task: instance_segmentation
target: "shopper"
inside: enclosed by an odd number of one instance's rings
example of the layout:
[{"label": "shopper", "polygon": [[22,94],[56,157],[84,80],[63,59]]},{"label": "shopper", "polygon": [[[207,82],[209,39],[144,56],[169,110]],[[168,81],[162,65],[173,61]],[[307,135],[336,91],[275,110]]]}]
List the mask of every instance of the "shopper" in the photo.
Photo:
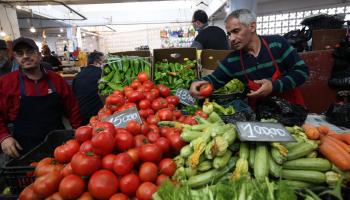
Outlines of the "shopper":
[{"label": "shopper", "polygon": [[224,31],[220,28],[216,26],[209,26],[208,23],[208,17],[206,13],[202,10],[198,10],[194,12],[192,19],[192,23],[196,31],[198,31],[198,35],[195,38],[191,46],[192,47],[194,47],[198,49],[208,49],[223,50],[227,50],[229,49],[229,45],[228,40]]},{"label": "shopper", "polygon": [[[62,116],[68,117],[73,128],[78,128],[81,122],[78,103],[73,93],[63,78],[59,75],[51,71],[47,71],[40,66],[41,56],[38,47],[32,39],[20,37],[13,42],[14,57],[21,68],[0,78],[0,138],[1,148],[4,153],[12,157],[16,157],[30,150],[41,142],[50,131],[58,129],[64,129],[62,122]],[[10,133],[7,127],[8,123],[13,123],[14,130]]]},{"label": "shopper", "polygon": [[11,59],[8,53],[8,49],[7,46],[6,41],[0,39],[0,76],[7,74],[7,73],[11,72],[12,64]]},{"label": "shopper", "polygon": [[49,45],[44,45],[42,49],[43,53],[43,57],[42,61],[48,63],[53,67],[57,67],[61,65],[62,65],[59,59],[51,54],[51,51],[49,47],[47,46]]},{"label": "shopper", "polygon": [[83,119],[83,123],[84,125],[89,123],[89,119],[93,116],[96,115],[99,110],[104,106],[98,94],[98,81],[101,77],[102,69],[101,69],[104,59],[104,55],[100,52],[95,51],[90,53],[88,57],[88,66],[84,67],[75,77],[72,84],[73,91],[77,97],[79,102],[80,108],[80,113]]},{"label": "shopper", "polygon": [[304,100],[298,87],[305,82],[309,75],[308,68],[300,58],[295,50],[288,43],[283,37],[275,35],[273,36],[259,36],[256,32],[256,18],[252,12],[246,9],[240,9],[229,14],[225,20],[226,29],[230,40],[233,45],[234,52],[230,53],[224,60],[220,62],[216,70],[211,74],[202,78],[202,80],[193,82],[190,89],[192,94],[197,97],[201,98],[199,94],[199,88],[204,84],[209,82],[213,84],[214,88],[217,89],[223,86],[232,79],[237,78],[246,84],[250,91],[247,95],[253,107],[256,100],[270,95],[277,95],[281,96],[285,99],[294,104],[304,105]]}]

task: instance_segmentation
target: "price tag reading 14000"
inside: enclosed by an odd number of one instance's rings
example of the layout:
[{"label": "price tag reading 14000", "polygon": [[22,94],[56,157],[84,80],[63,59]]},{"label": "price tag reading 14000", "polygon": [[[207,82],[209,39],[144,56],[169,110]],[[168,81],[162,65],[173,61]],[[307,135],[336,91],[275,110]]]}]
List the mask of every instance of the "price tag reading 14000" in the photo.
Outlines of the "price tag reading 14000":
[{"label": "price tag reading 14000", "polygon": [[252,122],[236,122],[237,127],[240,138],[243,141],[295,141],[294,139],[290,134],[284,127],[282,124],[276,123],[253,122]]}]

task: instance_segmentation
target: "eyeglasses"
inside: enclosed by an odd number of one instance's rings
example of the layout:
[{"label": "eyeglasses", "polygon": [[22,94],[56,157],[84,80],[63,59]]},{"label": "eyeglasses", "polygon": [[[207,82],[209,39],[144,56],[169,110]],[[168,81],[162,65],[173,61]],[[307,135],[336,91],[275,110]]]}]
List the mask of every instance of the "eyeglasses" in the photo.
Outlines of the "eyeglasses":
[{"label": "eyeglasses", "polygon": [[27,49],[29,50],[22,50],[16,51],[14,52],[16,56],[20,57],[24,57],[22,56],[26,55],[30,57],[37,53],[38,53],[38,51],[31,49]]}]

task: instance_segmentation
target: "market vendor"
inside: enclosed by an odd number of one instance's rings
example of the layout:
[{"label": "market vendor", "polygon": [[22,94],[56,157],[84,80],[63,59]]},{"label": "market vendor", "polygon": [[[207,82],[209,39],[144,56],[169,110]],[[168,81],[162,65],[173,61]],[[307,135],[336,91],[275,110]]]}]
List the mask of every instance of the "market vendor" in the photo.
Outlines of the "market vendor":
[{"label": "market vendor", "polygon": [[249,9],[240,9],[229,14],[225,20],[225,24],[228,36],[235,51],[229,54],[224,60],[220,62],[216,70],[211,74],[202,78],[202,80],[193,82],[190,89],[193,96],[200,98],[199,91],[201,86],[209,82],[217,89],[223,86],[232,79],[236,78],[246,84],[250,91],[247,94],[250,105],[254,107],[257,99],[272,95],[278,95],[294,104],[304,105],[304,101],[299,86],[305,82],[309,75],[308,68],[298,55],[291,45],[282,37],[277,35],[265,36],[259,36],[256,32],[256,17]]},{"label": "market vendor", "polygon": [[[64,129],[62,122],[62,116],[68,117],[73,128],[78,128],[81,122],[78,103],[72,91],[62,77],[58,74],[40,67],[41,56],[38,47],[33,40],[26,38],[19,38],[13,41],[14,56],[17,62],[20,66],[19,70],[10,73],[0,78],[0,138],[1,148],[4,153],[12,157],[16,157],[30,150],[40,143],[51,130]],[[10,132],[6,125],[13,122],[13,131]]]}]

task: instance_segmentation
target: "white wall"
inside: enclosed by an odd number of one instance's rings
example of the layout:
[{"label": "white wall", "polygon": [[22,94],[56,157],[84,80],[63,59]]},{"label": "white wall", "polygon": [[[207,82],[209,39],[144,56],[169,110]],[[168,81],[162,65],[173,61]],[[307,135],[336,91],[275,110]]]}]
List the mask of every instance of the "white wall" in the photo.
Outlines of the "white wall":
[{"label": "white wall", "polygon": [[329,6],[333,6],[336,4],[340,4],[344,5],[343,1],[344,2],[348,4],[349,4],[349,0],[274,0],[274,1],[258,3],[258,6],[257,11],[258,15],[264,15],[268,14],[281,12],[286,11],[291,11],[296,10],[324,8]]},{"label": "white wall", "polygon": [[0,20],[3,30],[8,36],[9,37],[2,38],[0,37],[2,39],[7,39],[12,40],[16,38],[20,37],[20,33],[18,25],[16,10],[14,8],[8,7],[3,6],[5,5],[0,4]]},{"label": "white wall", "polygon": [[225,28],[224,19],[219,19],[217,20],[213,20],[211,23],[211,25],[217,26],[221,28],[226,32],[225,30],[227,30]]}]

